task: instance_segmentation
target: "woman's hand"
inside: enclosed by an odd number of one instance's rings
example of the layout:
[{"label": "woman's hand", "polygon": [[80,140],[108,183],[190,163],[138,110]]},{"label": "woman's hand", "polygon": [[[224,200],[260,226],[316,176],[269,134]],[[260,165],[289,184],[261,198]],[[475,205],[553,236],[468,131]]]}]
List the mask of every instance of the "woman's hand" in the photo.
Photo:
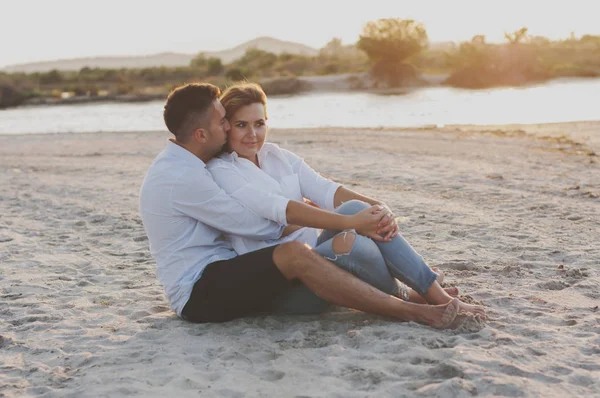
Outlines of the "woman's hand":
[{"label": "woman's hand", "polygon": [[393,238],[398,235],[399,231],[399,227],[395,216],[389,207],[385,204],[381,202],[380,206],[383,207],[383,211],[387,214],[380,220],[379,226],[378,224],[377,234],[383,237],[385,241],[389,241]]},{"label": "woman's hand", "polygon": [[381,220],[388,214],[381,205],[375,205],[351,216],[349,216],[351,220],[350,225],[354,229],[360,234],[368,237],[374,240],[381,241],[385,241],[385,238],[378,234],[377,232]]}]

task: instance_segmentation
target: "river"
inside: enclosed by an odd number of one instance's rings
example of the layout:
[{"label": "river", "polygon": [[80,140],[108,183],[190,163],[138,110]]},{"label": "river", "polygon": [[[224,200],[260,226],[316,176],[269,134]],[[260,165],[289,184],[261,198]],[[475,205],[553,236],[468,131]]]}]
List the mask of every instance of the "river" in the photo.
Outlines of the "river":
[{"label": "river", "polygon": [[[269,125],[276,128],[342,127],[404,127],[457,124],[526,124],[600,120],[600,79],[562,79],[536,86],[513,88],[498,88],[483,90],[468,90],[445,87],[431,87],[412,90],[402,95],[381,95],[370,93],[347,92],[333,93],[310,93],[292,96],[270,98],[268,103]],[[141,103],[103,103],[45,106],[25,106],[0,111],[0,134],[56,133],[60,132],[81,133],[109,131],[165,131],[162,115],[163,100]]]}]

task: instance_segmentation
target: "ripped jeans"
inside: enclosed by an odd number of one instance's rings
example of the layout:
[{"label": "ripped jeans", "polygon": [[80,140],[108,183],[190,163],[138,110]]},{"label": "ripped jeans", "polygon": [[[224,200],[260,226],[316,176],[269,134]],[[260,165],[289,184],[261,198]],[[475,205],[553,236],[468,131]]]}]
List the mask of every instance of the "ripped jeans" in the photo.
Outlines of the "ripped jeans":
[{"label": "ripped jeans", "polygon": [[[400,234],[388,242],[379,242],[358,234],[353,231],[341,231],[325,230],[320,235],[314,251],[364,281],[384,292],[403,299],[407,299],[407,293],[398,282],[398,280],[404,283],[423,296],[436,279],[438,275],[430,269],[421,257]],[[324,312],[331,307],[329,303],[319,297],[301,283],[283,295],[275,305],[274,311],[278,313],[293,314],[315,314]],[[355,214],[369,207],[366,203],[356,200],[351,200],[334,209],[336,213],[347,215]],[[348,253],[335,253],[333,247],[333,240],[339,234],[344,234],[344,240],[354,235],[354,243]]]}]

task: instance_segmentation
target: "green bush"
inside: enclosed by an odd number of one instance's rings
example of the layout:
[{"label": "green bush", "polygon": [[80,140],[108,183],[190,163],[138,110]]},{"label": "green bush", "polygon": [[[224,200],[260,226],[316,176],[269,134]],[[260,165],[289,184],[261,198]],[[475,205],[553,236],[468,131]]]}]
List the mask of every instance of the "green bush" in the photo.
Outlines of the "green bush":
[{"label": "green bush", "polygon": [[427,32],[422,24],[411,20],[387,18],[369,22],[364,27],[358,42],[357,47],[366,53],[371,63],[371,74],[377,82],[384,83],[390,87],[396,87],[404,81],[414,77],[405,75],[410,69],[403,65],[408,58],[421,52],[428,44]]},{"label": "green bush", "polygon": [[26,97],[25,93],[14,85],[10,83],[4,82],[0,82],[0,109],[6,108],[19,105],[24,101]]},{"label": "green bush", "polygon": [[57,70],[55,69],[48,72],[39,74],[39,80],[41,84],[51,84],[60,83],[64,80],[62,74]]},{"label": "green bush", "polygon": [[290,77],[286,78],[276,78],[263,80],[260,84],[267,95],[279,95],[294,94],[303,91],[308,88],[306,84],[297,78],[295,77]]},{"label": "green bush", "polygon": [[207,62],[207,73],[209,76],[213,76],[218,75],[222,73],[224,69],[224,67],[220,58],[209,58]]},{"label": "green bush", "polygon": [[241,81],[246,79],[249,77],[247,71],[235,67],[227,70],[225,74],[226,78],[232,81]]}]

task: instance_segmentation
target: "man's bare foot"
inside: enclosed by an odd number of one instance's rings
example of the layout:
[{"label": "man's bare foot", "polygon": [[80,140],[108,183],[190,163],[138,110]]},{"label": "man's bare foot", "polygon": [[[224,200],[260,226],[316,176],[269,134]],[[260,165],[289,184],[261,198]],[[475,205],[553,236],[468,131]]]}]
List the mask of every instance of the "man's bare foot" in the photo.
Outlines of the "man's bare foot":
[{"label": "man's bare foot", "polygon": [[[409,288],[408,301],[420,304],[428,304],[426,300],[420,295],[415,291]],[[457,297],[459,293],[459,289],[456,287],[447,287],[449,288],[444,288],[444,290],[449,296],[453,297]]]},{"label": "man's bare foot", "polygon": [[484,307],[482,306],[470,304],[465,303],[461,301],[459,301],[459,307],[460,311],[463,311],[471,313],[477,316],[479,316],[483,319],[486,319],[486,316]]},{"label": "man's bare foot", "polygon": [[419,312],[417,322],[428,325],[434,328],[443,329],[448,328],[453,322],[457,316],[459,309],[459,300],[456,298],[445,304],[439,305],[424,305],[422,311]]},{"label": "man's bare foot", "polygon": [[438,276],[436,279],[437,281],[440,285],[443,283],[444,277],[445,276],[443,272],[439,268],[435,267],[431,267],[431,270],[439,275]]}]

